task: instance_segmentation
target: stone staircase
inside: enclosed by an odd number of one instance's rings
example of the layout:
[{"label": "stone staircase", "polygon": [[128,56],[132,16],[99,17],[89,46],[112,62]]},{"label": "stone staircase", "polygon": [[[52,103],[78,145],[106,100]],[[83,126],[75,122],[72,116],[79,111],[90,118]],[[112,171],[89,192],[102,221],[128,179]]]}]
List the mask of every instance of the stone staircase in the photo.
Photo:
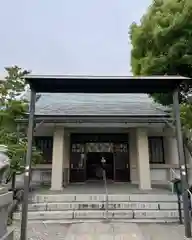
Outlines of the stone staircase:
[{"label": "stone staircase", "polygon": [[[172,194],[144,194],[110,195],[108,196],[109,202],[108,209],[108,213],[106,213],[106,207],[105,194],[66,194],[40,195],[36,194],[30,199],[29,204],[28,220],[31,221],[60,222],[68,222],[91,221],[104,220],[108,216],[108,220],[115,220],[133,222],[178,222],[179,220],[177,200],[176,196]],[[14,220],[21,220],[21,205],[19,211],[14,214]]]}]

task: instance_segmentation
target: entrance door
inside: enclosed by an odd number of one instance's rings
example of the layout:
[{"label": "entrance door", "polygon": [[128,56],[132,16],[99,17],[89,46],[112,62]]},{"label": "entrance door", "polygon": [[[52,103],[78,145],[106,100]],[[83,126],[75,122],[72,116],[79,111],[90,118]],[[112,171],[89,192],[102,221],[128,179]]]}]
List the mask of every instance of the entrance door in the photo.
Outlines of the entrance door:
[{"label": "entrance door", "polygon": [[113,157],[114,157],[112,152],[104,152],[103,154],[102,152],[102,157],[104,157],[105,161],[106,161],[104,165],[105,167],[106,174],[106,178],[109,180],[113,180],[114,178],[114,161]]},{"label": "entrance door", "polygon": [[129,161],[128,144],[124,143],[120,144],[115,144],[114,149],[114,171],[115,181],[119,181],[124,182],[130,181],[130,172]]},{"label": "entrance door", "polygon": [[113,180],[113,171],[114,173],[113,166],[113,153],[109,152],[89,152],[88,154],[87,152],[86,163],[86,172],[87,180],[103,180],[102,169],[102,165],[101,161],[102,157],[104,157],[106,161],[104,166],[105,168],[106,174],[106,178],[112,180]]},{"label": "entrance door", "polygon": [[85,165],[85,157],[84,144],[72,144],[71,154],[70,165],[70,182],[84,182],[86,178]]},{"label": "entrance door", "polygon": [[101,167],[101,160],[100,153],[96,152],[89,152],[88,154],[87,152],[86,163],[86,179],[89,180],[98,180],[102,179],[102,171],[100,171]]}]

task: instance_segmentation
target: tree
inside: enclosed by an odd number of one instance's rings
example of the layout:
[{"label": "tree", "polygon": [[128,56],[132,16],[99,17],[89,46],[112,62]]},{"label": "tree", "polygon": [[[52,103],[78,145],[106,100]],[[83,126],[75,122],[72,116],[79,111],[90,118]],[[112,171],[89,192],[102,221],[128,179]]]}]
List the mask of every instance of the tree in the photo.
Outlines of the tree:
[{"label": "tree", "polygon": [[[27,100],[22,99],[19,97],[25,90],[27,86],[24,79],[24,75],[28,74],[30,72],[23,70],[17,66],[12,66],[14,67],[9,67],[5,69],[7,73],[6,80],[0,84],[0,144],[4,144],[8,146],[8,154],[10,158],[11,162],[10,170],[9,174],[7,178],[7,182],[14,178],[15,174],[19,174],[23,173],[24,169],[25,161],[25,157],[27,149],[27,140],[26,133],[27,131],[26,126],[19,126],[16,120],[20,118],[25,118],[28,110],[28,104]],[[34,145],[33,150],[33,159],[32,157],[33,164],[37,163],[41,161],[41,153]]]},{"label": "tree", "polygon": [[[192,0],[153,0],[152,4],[148,9],[146,13],[142,18],[139,24],[133,23],[130,28],[130,36],[132,45],[131,62],[132,71],[134,75],[142,75],[146,76],[155,75],[170,75],[192,77]],[[191,117],[192,115],[192,106],[188,102],[188,97],[192,92],[192,86],[191,81],[185,80],[183,84],[180,87],[181,92],[180,97],[180,102],[182,105],[182,120],[185,127],[192,129]],[[168,105],[172,104],[172,94],[153,94],[152,96],[155,101],[164,105]]]},{"label": "tree", "polygon": [[[148,9],[146,13],[142,18],[140,24],[133,23],[130,28],[130,36],[132,44],[131,61],[132,71],[134,75],[177,75],[189,77],[192,77],[192,20],[192,0],[154,0],[152,4]],[[187,80],[181,87],[182,93],[181,99],[183,102],[190,91],[191,94],[192,86]],[[172,98],[168,95],[153,95],[158,102],[165,104],[169,104],[172,102]]]}]

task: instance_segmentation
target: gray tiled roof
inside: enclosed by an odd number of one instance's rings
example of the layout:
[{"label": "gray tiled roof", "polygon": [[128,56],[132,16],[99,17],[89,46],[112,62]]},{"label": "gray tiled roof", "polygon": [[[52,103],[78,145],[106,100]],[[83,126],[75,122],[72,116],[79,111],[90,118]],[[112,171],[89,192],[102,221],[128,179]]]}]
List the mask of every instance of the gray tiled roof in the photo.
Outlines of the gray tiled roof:
[{"label": "gray tiled roof", "polygon": [[137,116],[141,115],[144,116],[153,116],[157,115],[161,116],[165,114],[164,113],[165,108],[160,105],[154,103],[152,99],[148,95],[144,94],[88,94],[58,93],[43,93],[39,99],[36,104],[36,115],[45,115],[72,116],[76,115],[87,116],[96,115],[100,116],[104,115],[113,116],[130,116],[128,115]]}]

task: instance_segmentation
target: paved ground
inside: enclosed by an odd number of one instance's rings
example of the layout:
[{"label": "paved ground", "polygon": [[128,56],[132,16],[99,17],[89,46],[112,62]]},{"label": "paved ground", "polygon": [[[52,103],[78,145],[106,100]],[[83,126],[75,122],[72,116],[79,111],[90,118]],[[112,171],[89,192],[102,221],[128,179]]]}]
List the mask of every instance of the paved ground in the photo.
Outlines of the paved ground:
[{"label": "paved ground", "polygon": [[[28,224],[28,239],[31,240],[86,240],[126,240],[168,240],[172,239],[177,240],[184,240],[184,230],[183,226],[175,224],[145,224],[123,223],[119,223],[89,223],[67,224],[54,224],[32,223]],[[20,228],[18,224],[16,224],[15,236],[15,240],[19,240],[19,234]]]}]

